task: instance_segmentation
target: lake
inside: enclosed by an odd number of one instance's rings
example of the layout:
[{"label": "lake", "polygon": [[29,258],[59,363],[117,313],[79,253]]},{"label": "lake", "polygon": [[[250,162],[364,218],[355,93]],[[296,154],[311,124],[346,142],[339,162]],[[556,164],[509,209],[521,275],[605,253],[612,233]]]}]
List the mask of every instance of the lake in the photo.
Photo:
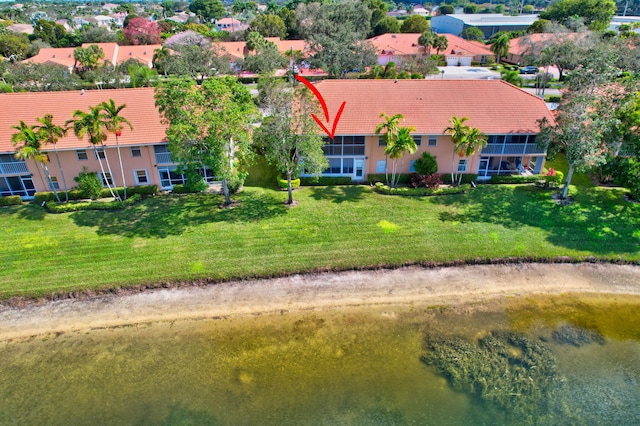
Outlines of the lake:
[{"label": "lake", "polygon": [[461,305],[396,304],[167,321],[161,321],[18,338],[0,342],[0,424],[225,425],[365,425],[558,424],[640,424],[640,296],[571,294],[519,297]]}]

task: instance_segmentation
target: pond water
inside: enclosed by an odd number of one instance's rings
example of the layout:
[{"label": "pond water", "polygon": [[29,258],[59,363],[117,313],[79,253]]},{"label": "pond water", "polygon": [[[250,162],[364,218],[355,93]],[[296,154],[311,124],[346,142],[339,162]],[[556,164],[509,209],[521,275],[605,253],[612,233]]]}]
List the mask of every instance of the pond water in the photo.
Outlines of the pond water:
[{"label": "pond water", "polygon": [[384,425],[537,424],[640,424],[640,297],[569,295],[517,298],[508,301],[450,307],[408,305],[349,308],[321,311],[152,323],[36,337],[0,342],[0,424],[227,425]]}]

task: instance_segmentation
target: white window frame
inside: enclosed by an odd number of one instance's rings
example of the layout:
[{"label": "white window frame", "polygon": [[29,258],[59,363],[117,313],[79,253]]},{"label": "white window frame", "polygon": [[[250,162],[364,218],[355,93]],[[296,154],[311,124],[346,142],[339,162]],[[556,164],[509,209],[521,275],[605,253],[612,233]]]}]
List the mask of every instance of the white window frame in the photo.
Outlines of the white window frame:
[{"label": "white window frame", "polygon": [[[106,158],[106,153],[104,148],[97,148],[94,152],[94,156],[96,160],[102,160]],[[101,156],[102,154],[102,158]]]},{"label": "white window frame", "polygon": [[412,135],[412,138],[418,147],[422,145],[422,135]]},{"label": "white window frame", "polygon": [[[88,157],[87,150],[76,150],[76,157],[78,161],[83,161],[88,160]],[[83,154],[84,158],[79,157]]]},{"label": "white window frame", "polygon": [[415,161],[417,160],[410,160],[409,165],[409,172],[414,173],[416,172],[415,165]]},{"label": "white window frame", "polygon": [[60,190],[60,186],[58,180],[56,176],[49,176],[50,180],[49,184],[49,188],[52,190]]},{"label": "white window frame", "polygon": [[[137,185],[148,185],[149,183],[149,175],[147,170],[145,169],[135,169],[137,170],[133,170],[133,173],[135,181]],[[138,172],[144,172],[145,178],[145,182],[141,182],[138,175]]]},{"label": "white window frame", "polygon": [[380,135],[378,138],[378,146],[380,147],[384,147],[388,144],[384,141],[384,136]]},{"label": "white window frame", "polygon": [[376,163],[376,173],[385,173],[386,169],[386,160],[378,160]]},{"label": "white window frame", "polygon": [[100,172],[99,175],[102,185],[102,186],[106,188],[107,187],[107,183],[108,181],[109,185],[113,187],[114,186],[113,179],[109,172],[103,172],[105,173]]},{"label": "white window frame", "polygon": [[[427,146],[437,146],[438,142],[438,136],[434,135],[429,135],[431,136],[428,136]],[[435,143],[431,143],[434,141],[435,141]]]},{"label": "white window frame", "polygon": [[468,162],[467,159],[460,159],[458,163],[457,170],[458,173],[462,173],[467,171]]},{"label": "white window frame", "polygon": [[[141,147],[137,146],[133,146],[135,147],[130,147],[130,151],[132,159],[133,158],[137,158],[142,157],[142,152]],[[140,154],[138,155],[134,155],[134,150],[138,152]]]}]

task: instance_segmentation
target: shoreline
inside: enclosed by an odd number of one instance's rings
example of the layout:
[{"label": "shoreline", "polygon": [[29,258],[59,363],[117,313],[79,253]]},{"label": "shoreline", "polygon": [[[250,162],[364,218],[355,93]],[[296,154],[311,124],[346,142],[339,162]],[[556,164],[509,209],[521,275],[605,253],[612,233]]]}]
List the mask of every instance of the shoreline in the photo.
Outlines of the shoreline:
[{"label": "shoreline", "polygon": [[353,307],[383,305],[460,305],[537,294],[589,293],[631,295],[640,295],[640,266],[597,263],[511,263],[429,268],[413,266],[394,269],[317,273],[267,279],[227,282],[210,285],[147,290],[137,293],[120,295],[112,294],[12,307],[0,305],[0,341],[36,336],[105,328],[113,328],[145,323],[238,316],[274,314]]}]

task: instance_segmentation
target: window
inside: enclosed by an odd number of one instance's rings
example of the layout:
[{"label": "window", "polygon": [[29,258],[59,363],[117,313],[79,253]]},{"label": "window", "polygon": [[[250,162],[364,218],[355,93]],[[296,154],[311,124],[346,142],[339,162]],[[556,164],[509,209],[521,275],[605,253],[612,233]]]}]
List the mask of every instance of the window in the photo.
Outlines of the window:
[{"label": "window", "polygon": [[412,137],[417,146],[421,146],[422,140],[422,136],[418,135],[417,135],[412,136]]},{"label": "window", "polygon": [[86,150],[76,150],[76,152],[77,160],[81,161],[84,160],[88,160],[88,158]]},{"label": "window", "polygon": [[109,172],[105,172],[104,174],[102,173],[99,174],[103,186],[106,187],[107,185],[112,186],[113,186],[113,181],[111,176]]},{"label": "window", "polygon": [[323,147],[324,154],[328,156],[333,155],[364,155],[365,149],[365,136],[335,136],[335,139],[324,138],[325,144]]},{"label": "window", "polygon": [[131,156],[135,158],[136,157],[140,157],[142,156],[141,152],[141,148],[139,147],[132,147],[130,148],[131,154]]},{"label": "window", "polygon": [[465,159],[461,159],[458,164],[457,171],[460,172],[466,172],[467,166],[467,160]]},{"label": "window", "polygon": [[329,166],[324,172],[324,173],[331,174],[340,174],[341,172],[341,159],[339,158],[328,158]]},{"label": "window", "polygon": [[429,136],[427,145],[430,146],[437,146],[438,138],[437,136]]},{"label": "window", "polygon": [[353,174],[354,168],[354,159],[352,158],[344,158],[343,161],[343,168],[342,173],[345,174]]},{"label": "window", "polygon": [[415,160],[411,160],[409,164],[409,171],[413,173],[415,173],[416,172],[415,167]]},{"label": "window", "polygon": [[143,184],[147,184],[149,183],[146,170],[134,170],[134,174],[136,182],[139,185]]},{"label": "window", "polygon": [[386,161],[384,160],[378,160],[376,164],[376,173],[384,173],[386,170]]},{"label": "window", "polygon": [[50,179],[49,186],[51,190],[59,190],[60,188],[59,183],[57,177],[53,176],[50,176]]},{"label": "window", "polygon": [[95,158],[98,159],[105,159],[105,153],[104,148],[101,148],[94,151]]},{"label": "window", "polygon": [[385,140],[384,136],[379,136],[378,139],[378,146],[386,146],[387,144]]}]

